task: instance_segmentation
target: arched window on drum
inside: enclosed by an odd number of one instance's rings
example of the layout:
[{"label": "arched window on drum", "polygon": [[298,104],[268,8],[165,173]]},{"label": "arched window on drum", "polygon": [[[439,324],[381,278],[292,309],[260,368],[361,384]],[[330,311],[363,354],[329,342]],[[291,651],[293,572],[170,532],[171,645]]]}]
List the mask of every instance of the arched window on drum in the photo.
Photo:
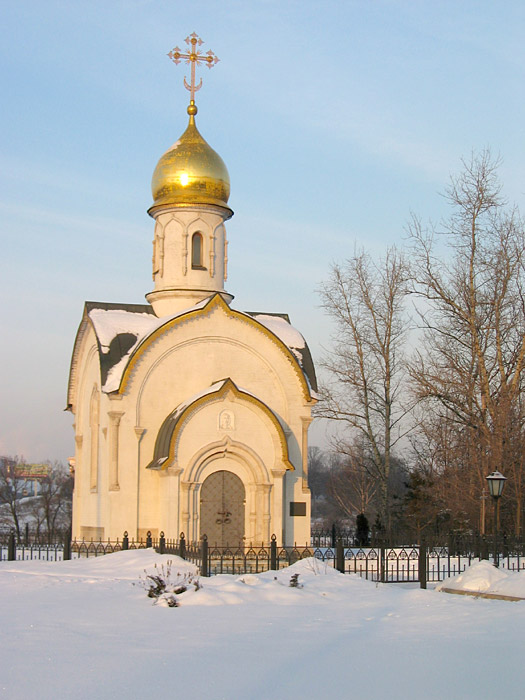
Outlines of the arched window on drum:
[{"label": "arched window on drum", "polygon": [[203,264],[203,253],[204,243],[202,234],[199,231],[193,234],[191,242],[191,251],[192,269],[206,269]]}]

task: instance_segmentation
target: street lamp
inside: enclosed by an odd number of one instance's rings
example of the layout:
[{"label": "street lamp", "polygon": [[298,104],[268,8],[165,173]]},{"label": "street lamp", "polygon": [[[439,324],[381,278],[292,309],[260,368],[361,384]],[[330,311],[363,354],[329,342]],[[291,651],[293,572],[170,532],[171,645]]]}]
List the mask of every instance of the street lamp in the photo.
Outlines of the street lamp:
[{"label": "street lamp", "polygon": [[499,558],[497,541],[499,517],[499,500],[503,491],[506,479],[499,471],[495,471],[487,476],[486,479],[488,483],[489,492],[494,501],[494,564],[497,568],[499,565]]}]

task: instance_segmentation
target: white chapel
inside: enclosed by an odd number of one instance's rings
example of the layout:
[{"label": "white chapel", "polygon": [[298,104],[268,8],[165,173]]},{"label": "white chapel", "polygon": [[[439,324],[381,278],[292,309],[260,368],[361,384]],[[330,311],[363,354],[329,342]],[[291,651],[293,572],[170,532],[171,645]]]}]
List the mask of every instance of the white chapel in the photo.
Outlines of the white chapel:
[{"label": "white chapel", "polygon": [[183,532],[188,541],[196,541],[206,534],[211,545],[267,544],[274,533],[280,545],[307,544],[310,537],[310,493],[307,482],[307,444],[316,387],[315,373],[308,347],[285,313],[256,313],[234,309],[233,295],[226,291],[228,251],[225,222],[234,215],[228,204],[231,182],[224,162],[199,133],[196,125],[195,68],[202,62],[212,66],[217,60],[212,52],[200,53],[201,40],[194,34],[187,38],[188,53],[176,48],[168,55],[178,64],[183,58],[191,67],[189,121],[184,133],[159,160],[152,179],[153,203],[148,212],[154,221],[153,260],[153,289],[146,296],[147,304],[86,302],[73,349],[68,388],[68,408],[74,415],[75,445],[75,481],[73,503],[73,538],[115,539],[127,531],[130,537],[144,538],[147,532],[176,539]]}]

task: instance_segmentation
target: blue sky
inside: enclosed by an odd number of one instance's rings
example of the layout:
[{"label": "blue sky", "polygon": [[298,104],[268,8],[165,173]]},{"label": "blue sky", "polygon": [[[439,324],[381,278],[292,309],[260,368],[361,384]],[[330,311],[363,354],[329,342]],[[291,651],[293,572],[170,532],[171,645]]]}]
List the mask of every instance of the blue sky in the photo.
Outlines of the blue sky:
[{"label": "blue sky", "polygon": [[[1,21],[0,207],[2,304],[0,311],[0,454],[23,455],[29,460],[66,459],[73,451],[72,415],[63,412],[72,345],[85,300],[140,303],[152,288],[150,271],[153,222],[145,213],[151,203],[150,180],[157,160],[185,129],[188,94],[181,83],[188,67],[174,65],[165,54],[194,30],[220,58],[220,64],[203,74],[204,86],[197,96],[199,130],[229,166],[234,217],[229,224],[229,277],[227,286],[238,309],[286,312],[306,337],[316,358],[329,343],[330,323],[320,308],[316,288],[327,277],[331,261],[347,258],[360,245],[379,256],[390,243],[402,244],[411,211],[438,221],[448,212],[442,193],[452,173],[459,171],[461,158],[488,146],[503,159],[501,175],[509,201],[522,205],[525,189],[525,6],[524,2],[369,0],[341,1],[143,1],[40,2],[1,0]],[[322,431],[316,431],[312,442],[322,444]]]}]

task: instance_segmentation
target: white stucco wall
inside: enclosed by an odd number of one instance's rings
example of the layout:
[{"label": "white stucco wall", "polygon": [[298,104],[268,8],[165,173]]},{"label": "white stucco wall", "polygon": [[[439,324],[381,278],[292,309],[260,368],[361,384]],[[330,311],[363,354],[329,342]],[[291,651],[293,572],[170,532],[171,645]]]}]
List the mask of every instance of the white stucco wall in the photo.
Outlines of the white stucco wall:
[{"label": "white stucco wall", "polygon": [[[208,473],[225,466],[213,460],[228,459],[232,471],[240,476],[247,490],[246,519],[246,538],[254,541],[267,540],[272,533],[287,544],[303,544],[309,539],[310,497],[303,478],[304,431],[310,417],[311,410],[300,368],[280,342],[252,319],[235,314],[222,302],[216,302],[203,310],[172,321],[145,340],[131,360],[119,393],[107,395],[100,393],[99,430],[99,459],[96,490],[90,486],[90,432],[89,403],[94,386],[101,387],[95,335],[91,328],[84,336],[78,357],[79,373],[76,405],[77,463],[75,491],[74,535],[79,536],[104,527],[104,537],[121,538],[125,529],[131,536],[144,535],[148,529],[156,536],[162,529],[169,537],[176,537],[183,529],[189,538],[198,535],[198,487]],[[179,406],[220,380],[230,378],[240,390],[257,397],[261,407],[230,393],[219,401],[212,396],[183,426],[177,446],[177,460],[164,464],[162,472],[145,468],[153,459],[158,433],[165,419]],[[295,471],[287,470],[280,444],[279,432],[261,406],[266,406],[276,415],[286,445],[286,456]],[[220,430],[219,419],[222,410],[229,410],[235,418],[232,430]],[[306,502],[306,516],[290,517],[289,501]],[[212,459],[214,446],[221,443],[223,452]]]}]

